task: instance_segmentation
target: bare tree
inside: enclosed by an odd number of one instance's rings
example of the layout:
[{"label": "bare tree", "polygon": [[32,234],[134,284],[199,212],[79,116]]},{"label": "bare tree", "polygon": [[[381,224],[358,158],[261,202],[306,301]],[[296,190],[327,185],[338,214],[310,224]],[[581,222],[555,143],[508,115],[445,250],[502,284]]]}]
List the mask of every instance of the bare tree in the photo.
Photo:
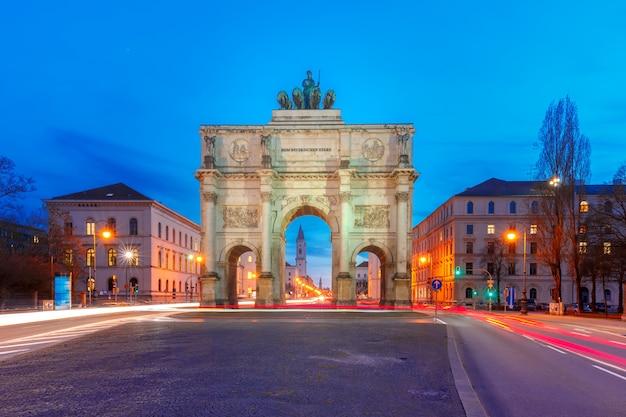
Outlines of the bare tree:
[{"label": "bare tree", "polygon": [[497,298],[497,306],[501,304],[500,290],[501,286],[501,279],[505,270],[505,266],[510,246],[501,239],[495,238],[494,240],[487,242],[487,245],[484,250],[480,261],[482,266],[489,272],[496,282]]},{"label": "bare tree", "polygon": [[23,212],[23,208],[16,204],[16,200],[24,193],[34,191],[35,189],[33,179],[20,174],[15,173],[15,163],[10,159],[0,155],[0,217],[9,221],[17,221],[16,213]]},{"label": "bare tree", "polygon": [[590,163],[591,147],[588,138],[579,131],[577,106],[567,97],[549,105],[538,137],[542,145],[540,156],[536,166],[537,170],[537,181],[536,190],[541,197],[535,219],[540,226],[538,236],[543,247],[539,249],[538,257],[549,267],[555,285],[553,299],[557,302],[562,302],[562,288],[563,266],[567,265],[574,276],[578,290],[578,301],[581,302],[580,286],[581,276],[579,268],[578,229],[580,218],[576,196],[584,193],[584,184],[590,176]]}]

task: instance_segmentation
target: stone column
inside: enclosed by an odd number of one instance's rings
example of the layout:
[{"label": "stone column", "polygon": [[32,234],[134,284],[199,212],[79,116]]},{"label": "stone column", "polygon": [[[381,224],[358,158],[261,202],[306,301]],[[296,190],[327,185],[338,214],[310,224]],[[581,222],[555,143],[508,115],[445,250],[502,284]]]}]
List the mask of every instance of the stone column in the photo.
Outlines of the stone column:
[{"label": "stone column", "polygon": [[217,193],[211,191],[202,193],[204,203],[203,232],[204,239],[202,240],[204,257],[204,264],[201,268],[202,274],[200,279],[201,283],[201,296],[200,307],[209,307],[216,306],[217,295],[216,294],[216,283],[218,276],[216,269],[216,265],[215,244],[216,240],[215,217],[215,205],[217,201]]},{"label": "stone column", "polygon": [[350,274],[350,233],[354,222],[353,215],[350,203],[351,201],[351,179],[354,169],[342,169],[338,171],[340,179],[339,195],[341,203],[341,225],[340,236],[341,234],[340,245],[339,275],[336,277],[337,285],[337,294],[335,299],[337,305],[356,305],[356,297],[354,289],[353,280]]},{"label": "stone column", "polygon": [[271,170],[258,170],[261,182],[260,186],[261,208],[261,272],[257,280],[257,297],[255,303],[256,307],[274,307],[274,276],[272,270],[272,193],[272,178],[275,173]]}]

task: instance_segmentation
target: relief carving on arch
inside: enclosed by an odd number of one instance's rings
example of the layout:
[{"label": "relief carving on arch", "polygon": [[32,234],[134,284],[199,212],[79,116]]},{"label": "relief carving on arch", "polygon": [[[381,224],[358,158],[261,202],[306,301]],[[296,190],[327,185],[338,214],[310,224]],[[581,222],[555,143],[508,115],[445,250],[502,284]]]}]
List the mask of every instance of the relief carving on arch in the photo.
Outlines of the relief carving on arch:
[{"label": "relief carving on arch", "polygon": [[355,227],[370,228],[388,228],[390,224],[389,215],[389,205],[380,205],[376,206],[355,206],[355,221],[354,223]]},{"label": "relief carving on arch", "polygon": [[259,213],[258,209],[251,209],[246,207],[232,206],[224,206],[223,212],[224,228],[241,228],[258,227],[258,223]]}]

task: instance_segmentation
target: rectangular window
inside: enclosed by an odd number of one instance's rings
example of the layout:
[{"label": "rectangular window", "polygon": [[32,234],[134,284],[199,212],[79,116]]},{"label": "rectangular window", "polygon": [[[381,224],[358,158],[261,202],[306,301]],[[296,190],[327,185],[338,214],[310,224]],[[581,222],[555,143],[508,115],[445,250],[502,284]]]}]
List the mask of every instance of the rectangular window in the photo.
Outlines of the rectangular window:
[{"label": "rectangular window", "polygon": [[66,222],[65,225],[65,234],[68,235],[72,235],[73,233],[73,226],[72,222]]},{"label": "rectangular window", "polygon": [[487,234],[491,235],[495,234],[495,225],[493,224],[488,224],[487,227]]},{"label": "rectangular window", "polygon": [[585,225],[580,225],[579,228],[579,234],[584,235],[587,233],[587,226]]},{"label": "rectangular window", "polygon": [[466,234],[471,235],[473,234],[473,224],[467,224],[466,227]]},{"label": "rectangular window", "polygon": [[495,268],[495,264],[493,263],[487,263],[487,271],[492,275],[494,275]]},{"label": "rectangular window", "polygon": [[530,254],[537,254],[538,245],[537,242],[531,242],[530,245]]},{"label": "rectangular window", "polygon": [[579,253],[582,254],[586,254],[587,252],[587,246],[588,246],[587,242],[584,241],[580,241],[582,242],[579,242]]},{"label": "rectangular window", "polygon": [[90,235],[91,236],[95,234],[95,225],[94,221],[88,220],[86,223],[86,235]]},{"label": "rectangular window", "polygon": [[515,275],[516,273],[516,264],[513,262],[509,263],[508,264],[508,275]]},{"label": "rectangular window", "polygon": [[604,242],[603,246],[604,252],[604,254],[611,254],[611,242]]},{"label": "rectangular window", "polygon": [[535,235],[537,234],[538,226],[535,224],[531,224],[529,229],[530,229],[529,231],[531,235]]},{"label": "rectangular window", "polygon": [[516,242],[510,242],[508,245],[508,250],[509,254],[515,254],[516,252]]},{"label": "rectangular window", "polygon": [[487,254],[494,254],[495,252],[495,242],[491,242],[493,241],[487,243]]},{"label": "rectangular window", "polygon": [[466,253],[469,254],[473,254],[473,242],[469,241],[471,242],[466,242]]},{"label": "rectangular window", "polygon": [[537,275],[537,263],[530,263],[529,266],[529,275]]},{"label": "rectangular window", "polygon": [[473,263],[466,263],[465,266],[465,274],[468,275],[473,275]]}]

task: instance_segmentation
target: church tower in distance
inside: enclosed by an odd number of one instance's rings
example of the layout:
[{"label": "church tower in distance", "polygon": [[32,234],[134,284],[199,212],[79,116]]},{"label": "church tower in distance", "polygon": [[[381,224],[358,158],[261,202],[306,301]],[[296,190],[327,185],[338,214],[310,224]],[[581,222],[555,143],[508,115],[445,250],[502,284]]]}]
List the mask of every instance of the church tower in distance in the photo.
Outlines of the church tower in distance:
[{"label": "church tower in distance", "polygon": [[307,275],[306,247],[306,243],[303,231],[300,225],[296,241],[297,250],[296,255],[296,262],[297,274],[302,277],[306,277]]}]

